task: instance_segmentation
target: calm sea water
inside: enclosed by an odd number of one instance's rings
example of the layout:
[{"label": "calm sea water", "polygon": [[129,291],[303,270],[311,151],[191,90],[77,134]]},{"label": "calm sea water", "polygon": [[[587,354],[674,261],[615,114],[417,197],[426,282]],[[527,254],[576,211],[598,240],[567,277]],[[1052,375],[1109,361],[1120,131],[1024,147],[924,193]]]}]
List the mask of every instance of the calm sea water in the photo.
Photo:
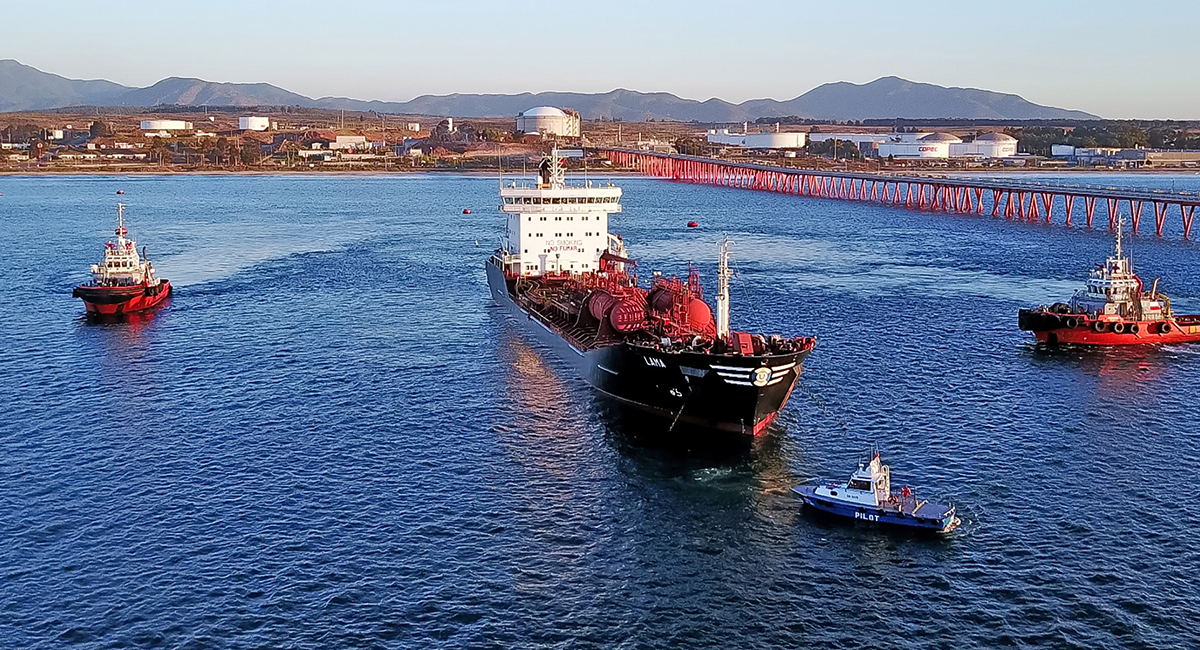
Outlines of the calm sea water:
[{"label": "calm sea water", "polygon": [[[1064,299],[1112,246],[1107,233],[625,178],[625,212],[613,220],[644,267],[682,272],[691,259],[712,282],[716,240],[729,232],[738,276],[733,287],[735,328],[820,337],[802,383],[771,434],[749,446],[719,447],[657,440],[652,425],[596,396],[553,355],[528,341],[489,301],[482,265],[500,230],[495,179],[439,176],[315,177],[0,178],[7,306],[0,317],[0,646],[30,648],[361,648],[456,647],[1195,648],[1200,518],[1194,475],[1200,459],[1200,346],[1110,351],[1039,352],[1015,325],[1018,307]],[[844,477],[874,441],[899,482],[958,504],[965,524],[946,538],[905,535],[814,518],[787,491],[809,477]],[[112,230],[116,199],[124,200],[131,232],[177,289],[170,306],[143,323],[90,325],[70,293]],[[1200,244],[1141,235],[1132,248],[1144,278],[1157,277],[1179,311],[1200,312]]]}]

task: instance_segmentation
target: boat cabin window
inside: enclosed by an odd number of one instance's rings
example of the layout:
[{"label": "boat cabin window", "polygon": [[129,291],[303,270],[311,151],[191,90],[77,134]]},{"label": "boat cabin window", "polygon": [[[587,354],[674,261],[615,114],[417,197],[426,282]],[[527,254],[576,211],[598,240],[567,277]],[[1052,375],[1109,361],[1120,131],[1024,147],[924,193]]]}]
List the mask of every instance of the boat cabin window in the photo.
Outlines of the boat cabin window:
[{"label": "boat cabin window", "polygon": [[864,491],[872,491],[872,487],[870,481],[858,480],[852,480],[847,485],[848,489]]}]

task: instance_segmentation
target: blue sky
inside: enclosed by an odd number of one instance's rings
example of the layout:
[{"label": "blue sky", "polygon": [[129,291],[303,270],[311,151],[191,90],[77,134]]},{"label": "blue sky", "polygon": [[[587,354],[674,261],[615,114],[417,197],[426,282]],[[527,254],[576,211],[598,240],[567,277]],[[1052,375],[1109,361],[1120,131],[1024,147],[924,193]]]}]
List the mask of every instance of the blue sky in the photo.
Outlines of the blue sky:
[{"label": "blue sky", "polygon": [[535,92],[544,90],[602,92],[616,88],[668,92],[695,99],[717,97],[734,102],[763,97],[790,99],[826,81],[864,83],[889,74],[916,81],[1016,93],[1038,103],[1084,110],[1112,118],[1200,118],[1200,37],[1200,0],[901,1],[858,0],[773,2],[540,1],[498,2],[455,0],[424,2],[261,0],[188,2],[168,0],[4,0],[0,56],[72,78],[100,78],[142,87],[169,76],[197,77],[212,81],[268,82],[308,96],[346,96],[363,99],[406,100],[422,94]]}]

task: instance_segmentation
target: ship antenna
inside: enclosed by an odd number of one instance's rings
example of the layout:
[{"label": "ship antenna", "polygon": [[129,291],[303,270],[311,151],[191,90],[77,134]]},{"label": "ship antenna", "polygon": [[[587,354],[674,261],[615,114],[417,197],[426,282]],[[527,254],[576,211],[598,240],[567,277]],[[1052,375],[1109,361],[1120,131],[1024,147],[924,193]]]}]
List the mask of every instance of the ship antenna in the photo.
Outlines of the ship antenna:
[{"label": "ship antenna", "polygon": [[718,272],[717,315],[717,340],[726,340],[729,335],[729,281],[728,250],[729,240],[727,236],[723,236],[719,247]]}]

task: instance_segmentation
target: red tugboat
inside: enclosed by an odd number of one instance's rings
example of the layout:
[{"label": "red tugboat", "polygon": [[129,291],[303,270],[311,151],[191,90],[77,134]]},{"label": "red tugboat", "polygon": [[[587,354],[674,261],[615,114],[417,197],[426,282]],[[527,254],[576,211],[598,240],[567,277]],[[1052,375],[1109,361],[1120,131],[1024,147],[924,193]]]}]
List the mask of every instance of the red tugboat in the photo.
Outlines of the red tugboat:
[{"label": "red tugboat", "polygon": [[72,296],[83,299],[89,316],[114,316],[139,312],[158,306],[172,293],[169,280],[155,278],[153,265],[146,259],[144,249],[140,257],[133,239],[126,239],[127,231],[123,224],[123,204],[118,203],[118,226],[115,231],[116,241],[106,242],[103,262],[91,265],[92,281],[76,287]]},{"label": "red tugboat", "polygon": [[621,236],[607,232],[607,215],[620,212],[621,189],[611,185],[567,187],[556,150],[542,162],[536,187],[503,186],[500,193],[507,222],[502,246],[487,260],[486,272],[494,301],[509,311],[529,334],[552,348],[595,388],[627,404],[662,417],[671,431],[678,424],[755,436],[763,434],[785,404],[799,380],[803,362],[815,345],[814,337],[764,336],[729,329],[729,277],[727,241],[720,246],[716,319],[703,297],[697,273],[691,271],[686,282],[656,274],[647,287],[640,283]]},{"label": "red tugboat", "polygon": [[1123,220],[1117,228],[1115,254],[1090,274],[1083,290],[1079,291],[1066,303],[1019,310],[1019,329],[1033,332],[1039,342],[1110,346],[1193,342],[1200,341],[1200,315],[1175,315],[1171,310],[1169,298],[1157,291],[1158,279],[1154,281],[1150,291],[1145,291],[1142,280],[1134,273],[1130,259],[1123,255],[1121,232]]}]

